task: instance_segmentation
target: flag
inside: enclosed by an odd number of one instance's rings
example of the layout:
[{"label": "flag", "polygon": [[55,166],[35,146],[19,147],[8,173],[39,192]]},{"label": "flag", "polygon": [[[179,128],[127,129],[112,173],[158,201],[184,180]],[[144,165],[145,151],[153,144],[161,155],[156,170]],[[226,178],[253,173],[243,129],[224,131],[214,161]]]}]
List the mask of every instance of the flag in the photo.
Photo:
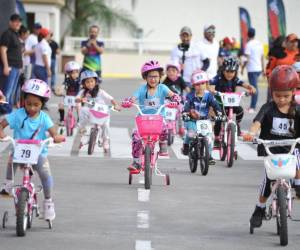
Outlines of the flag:
[{"label": "flag", "polygon": [[285,9],[282,0],[267,0],[268,23],[268,31],[269,45],[273,44],[272,43],[277,37],[282,36],[286,36],[286,26]]},{"label": "flag", "polygon": [[242,54],[243,54],[246,44],[248,40],[248,30],[251,26],[251,21],[250,16],[248,12],[245,8],[240,7],[239,9],[240,23],[241,42],[241,50]]}]

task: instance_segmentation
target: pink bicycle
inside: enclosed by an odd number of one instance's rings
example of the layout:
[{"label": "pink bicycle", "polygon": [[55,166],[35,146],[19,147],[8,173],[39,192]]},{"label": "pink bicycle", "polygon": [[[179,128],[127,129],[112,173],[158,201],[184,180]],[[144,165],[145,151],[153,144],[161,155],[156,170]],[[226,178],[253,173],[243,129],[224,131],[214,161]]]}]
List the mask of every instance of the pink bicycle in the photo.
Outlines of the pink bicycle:
[{"label": "pink bicycle", "polygon": [[[15,140],[11,137],[7,136],[0,141],[4,142],[8,141],[12,143],[14,151],[13,155],[12,168],[14,163],[20,164],[23,175],[22,184],[13,186],[11,193],[14,200],[16,220],[16,232],[17,236],[26,236],[26,231],[32,227],[33,216],[35,211],[36,218],[40,215],[37,195],[43,190],[42,186],[37,186],[37,189],[31,179],[34,173],[32,165],[37,164],[40,153],[42,149],[46,146],[48,147],[57,144],[53,144],[53,139],[52,137],[42,141],[40,140],[33,140],[29,139],[23,140]],[[2,220],[2,227],[6,229],[6,224],[8,221],[9,214],[8,211],[5,211]],[[48,223],[49,229],[53,227],[52,220],[46,220]]]},{"label": "pink bicycle", "polygon": [[75,101],[76,100],[76,96],[65,96],[64,99],[64,106],[67,106],[67,114],[65,118],[64,123],[66,128],[67,136],[71,136],[73,135],[73,131],[76,125],[76,120],[74,114],[74,109],[75,109],[77,105]]},{"label": "pink bicycle", "polygon": [[158,151],[155,151],[155,144],[158,142],[160,134],[162,133],[163,129],[164,118],[160,113],[164,107],[177,108],[177,106],[173,103],[168,103],[170,104],[165,104],[160,107],[155,114],[145,114],[141,111],[140,107],[136,104],[131,104],[136,107],[140,114],[136,118],[136,124],[138,132],[143,142],[143,147],[142,154],[140,157],[140,161],[142,166],[141,171],[130,171],[129,176],[129,184],[132,184],[133,175],[140,174],[144,174],[145,185],[145,189],[150,189],[152,184],[152,178],[153,172],[158,176],[163,177],[166,185],[170,185],[170,178],[169,174],[163,174],[159,169],[157,163],[158,155]]},{"label": "pink bicycle", "polygon": [[[217,92],[217,95],[221,97],[222,105],[223,103],[224,112],[223,112],[226,116],[226,120],[221,123],[221,128],[219,137],[220,143],[220,147],[215,149],[219,150],[220,156],[221,161],[227,160],[227,166],[232,167],[235,159],[237,161],[238,153],[236,149],[237,135],[237,125],[234,119],[233,108],[238,107],[243,96],[247,96],[249,94],[246,92],[229,92],[225,93]],[[229,110],[226,113],[225,108]]]}]

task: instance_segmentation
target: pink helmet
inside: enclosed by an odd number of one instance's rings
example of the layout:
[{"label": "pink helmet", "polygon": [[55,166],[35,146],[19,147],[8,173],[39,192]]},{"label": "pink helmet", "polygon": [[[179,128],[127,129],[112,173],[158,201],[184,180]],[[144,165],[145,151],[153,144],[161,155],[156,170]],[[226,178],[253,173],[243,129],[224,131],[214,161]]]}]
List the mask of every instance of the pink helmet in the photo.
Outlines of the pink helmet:
[{"label": "pink helmet", "polygon": [[75,61],[70,61],[66,63],[64,67],[64,68],[65,73],[72,72],[70,71],[76,70],[80,70],[81,68],[79,64]]},{"label": "pink helmet", "polygon": [[208,76],[206,72],[202,70],[197,70],[193,72],[191,81],[193,85],[195,84],[199,84],[208,82],[209,80]]},{"label": "pink helmet", "polygon": [[166,65],[166,69],[167,71],[169,67],[173,67],[177,69],[178,73],[180,73],[181,69],[180,65],[178,64],[180,63],[174,62],[170,62]]},{"label": "pink helmet", "polygon": [[163,67],[161,66],[160,65],[158,61],[154,60],[149,60],[151,61],[148,61],[144,64],[143,65],[141,69],[141,74],[144,79],[146,75],[146,73],[147,73],[151,71],[158,70],[156,71],[163,72]]},{"label": "pink helmet", "polygon": [[26,81],[22,87],[22,91],[26,93],[32,94],[43,98],[47,101],[51,96],[51,91],[47,83],[41,80],[37,79],[30,79]]}]

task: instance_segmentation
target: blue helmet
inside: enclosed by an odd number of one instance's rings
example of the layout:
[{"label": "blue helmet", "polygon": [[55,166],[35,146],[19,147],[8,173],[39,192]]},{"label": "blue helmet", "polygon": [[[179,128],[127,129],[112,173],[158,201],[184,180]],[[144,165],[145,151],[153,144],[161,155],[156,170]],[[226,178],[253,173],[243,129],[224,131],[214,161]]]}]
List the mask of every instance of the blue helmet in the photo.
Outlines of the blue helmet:
[{"label": "blue helmet", "polygon": [[97,83],[101,82],[99,80],[99,78],[96,72],[89,70],[84,70],[86,71],[82,71],[80,75],[80,83],[82,84],[85,79],[91,78],[95,78]]}]

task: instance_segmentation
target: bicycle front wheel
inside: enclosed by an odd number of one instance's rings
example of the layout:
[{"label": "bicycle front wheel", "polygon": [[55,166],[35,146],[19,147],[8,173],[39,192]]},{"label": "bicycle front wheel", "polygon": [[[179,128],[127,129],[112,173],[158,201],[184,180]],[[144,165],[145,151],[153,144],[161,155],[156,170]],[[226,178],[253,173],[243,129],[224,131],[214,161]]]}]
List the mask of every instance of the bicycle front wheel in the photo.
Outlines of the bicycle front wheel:
[{"label": "bicycle front wheel", "polygon": [[229,124],[227,130],[227,165],[228,167],[232,167],[233,165],[234,159],[235,141],[235,128],[234,124]]},{"label": "bicycle front wheel", "polygon": [[20,192],[18,196],[18,202],[16,206],[16,232],[17,236],[25,236],[28,224],[28,220],[29,216],[28,211],[28,190],[24,188],[20,191]]},{"label": "bicycle front wheel", "polygon": [[93,154],[96,142],[98,133],[98,128],[94,127],[95,128],[91,128],[90,136],[89,140],[88,149],[88,155],[92,155]]},{"label": "bicycle front wheel", "polygon": [[201,139],[200,158],[200,162],[201,172],[203,176],[207,175],[209,167],[209,150],[208,141],[205,137]]},{"label": "bicycle front wheel", "polygon": [[145,185],[145,189],[150,189],[151,187],[152,177],[151,160],[151,149],[149,145],[146,145],[144,155],[144,175]]},{"label": "bicycle front wheel", "polygon": [[276,219],[277,221],[277,226],[279,230],[280,241],[280,245],[282,246],[286,246],[288,243],[288,234],[287,215],[287,208],[286,197],[286,193],[285,189],[281,186],[279,186],[277,190],[277,203],[278,210]]}]

